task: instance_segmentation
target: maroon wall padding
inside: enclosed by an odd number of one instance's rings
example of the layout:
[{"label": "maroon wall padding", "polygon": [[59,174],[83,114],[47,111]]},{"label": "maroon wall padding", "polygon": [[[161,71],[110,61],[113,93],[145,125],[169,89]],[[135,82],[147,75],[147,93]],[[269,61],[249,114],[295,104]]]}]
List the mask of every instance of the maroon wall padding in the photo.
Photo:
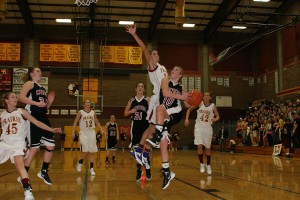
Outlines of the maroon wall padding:
[{"label": "maroon wall padding", "polygon": [[257,56],[258,60],[258,71],[262,71],[268,68],[274,68],[274,66],[278,67],[277,62],[277,55],[276,38],[276,34],[272,34],[261,39],[258,43]]},{"label": "maroon wall padding", "polygon": [[[284,65],[289,63],[290,61],[291,63],[291,58],[293,61],[294,55],[295,57],[298,53],[297,44],[297,40],[296,36],[297,32],[296,31],[296,27],[288,27],[282,30],[282,32],[281,37],[282,35],[282,43],[283,59],[283,63]],[[298,33],[299,35],[300,33],[300,32]]]}]

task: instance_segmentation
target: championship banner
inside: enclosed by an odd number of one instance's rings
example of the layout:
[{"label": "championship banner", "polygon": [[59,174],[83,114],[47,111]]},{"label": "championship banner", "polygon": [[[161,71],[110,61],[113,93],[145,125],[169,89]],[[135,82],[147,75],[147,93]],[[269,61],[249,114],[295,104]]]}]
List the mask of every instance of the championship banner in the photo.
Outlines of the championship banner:
[{"label": "championship banner", "polygon": [[51,44],[40,44],[40,61],[43,62],[52,62],[53,60],[53,56],[54,46]]},{"label": "championship banner", "polygon": [[78,45],[67,45],[67,61],[70,62],[80,62],[80,46]]},{"label": "championship banner", "polygon": [[40,62],[80,62],[80,45],[64,44],[40,44]]},{"label": "championship banner", "polygon": [[21,44],[19,43],[0,43],[0,61],[7,61],[18,62],[20,61],[21,49]]},{"label": "championship banner", "polygon": [[53,61],[56,62],[65,62],[69,61],[67,59],[67,45],[61,44],[53,44],[53,49],[54,47],[53,53],[54,51],[53,56]]},{"label": "championship banner", "polygon": [[114,49],[116,47],[112,46],[103,46],[101,50],[100,49],[101,54],[100,56],[101,62],[109,63],[113,63],[115,61],[114,56],[114,52],[115,54]]},{"label": "championship banner", "polygon": [[128,47],[129,55],[129,64],[142,64],[142,49],[139,47]]},{"label": "championship banner", "polygon": [[127,64],[140,65],[142,64],[142,49],[139,47],[118,46],[117,46],[102,46],[104,47],[100,47],[100,62],[109,63]]},{"label": "championship banner", "polygon": [[116,47],[115,48],[115,63],[126,64],[130,63],[129,62],[128,55],[128,47],[124,46],[118,46]]},{"label": "championship banner", "polygon": [[0,61],[6,61],[6,44],[4,43],[0,43]]}]

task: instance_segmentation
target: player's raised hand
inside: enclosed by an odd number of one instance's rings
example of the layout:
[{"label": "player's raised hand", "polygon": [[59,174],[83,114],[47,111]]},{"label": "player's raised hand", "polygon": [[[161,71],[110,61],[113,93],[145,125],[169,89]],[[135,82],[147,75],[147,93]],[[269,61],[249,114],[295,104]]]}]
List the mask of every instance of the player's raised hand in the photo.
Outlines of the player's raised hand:
[{"label": "player's raised hand", "polygon": [[126,32],[130,33],[131,35],[135,35],[136,33],[136,26],[134,25],[129,25],[124,28],[126,28]]},{"label": "player's raised hand", "polygon": [[53,102],[55,98],[55,94],[54,91],[50,91],[49,93],[48,91],[48,95],[47,99],[48,97],[48,101],[51,105],[52,103]]}]

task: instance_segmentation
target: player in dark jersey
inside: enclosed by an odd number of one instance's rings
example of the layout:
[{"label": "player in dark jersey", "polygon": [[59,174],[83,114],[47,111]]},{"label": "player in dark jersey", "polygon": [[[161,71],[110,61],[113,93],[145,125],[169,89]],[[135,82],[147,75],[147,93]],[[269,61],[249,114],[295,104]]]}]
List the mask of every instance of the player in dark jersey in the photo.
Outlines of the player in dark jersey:
[{"label": "player in dark jersey", "polygon": [[[144,96],[144,92],[145,88],[143,83],[138,83],[135,90],[136,90],[136,96],[133,97],[129,100],[124,112],[125,117],[130,115],[131,117],[131,140],[130,147],[134,148],[138,146],[145,130],[148,128],[149,124],[147,118],[146,120],[147,115],[148,105],[149,99],[148,98]],[[143,164],[138,163],[137,166],[137,170],[136,181],[137,181],[141,180],[142,170],[142,164],[145,166],[146,170],[146,176],[147,180],[151,180],[151,172],[150,168],[149,155],[146,160],[145,159]],[[145,149],[146,151],[149,149]]]},{"label": "player in dark jersey", "polygon": [[116,164],[115,155],[116,157],[117,146],[117,142],[119,139],[119,131],[117,123],[115,123],[115,115],[111,115],[110,117],[110,121],[106,123],[105,129],[106,131],[106,157],[105,164],[108,166],[110,164],[109,157],[112,157],[112,163],[115,164]]},{"label": "player in dark jersey", "polygon": [[[179,82],[183,75],[183,70],[180,66],[175,66],[171,72],[171,79],[169,80],[164,78],[162,81],[160,97],[159,101],[160,105],[156,107],[156,132],[151,140],[147,139],[148,142],[152,144],[157,144],[156,141],[160,142],[160,148],[162,164],[162,171],[164,178],[162,188],[165,189],[169,186],[171,180],[175,177],[175,173],[171,172],[169,168],[169,163],[168,144],[170,143],[169,136],[170,131],[172,126],[180,122],[182,115],[182,109],[180,100],[172,96],[182,96],[187,98],[188,94],[183,87]],[[185,100],[184,103],[187,108],[189,106]],[[167,94],[172,93],[173,95]]]},{"label": "player in dark jersey", "polygon": [[[42,73],[38,67],[29,69],[28,75],[29,81],[25,82],[20,92],[19,98],[22,103],[26,104],[26,108],[31,114],[31,115],[45,124],[51,127],[50,122],[46,115],[47,111],[53,103],[55,97],[55,93],[53,91],[47,92],[45,88],[39,84],[40,79],[41,81]],[[42,167],[41,171],[37,174],[39,178],[43,179],[46,184],[52,185],[52,182],[48,175],[48,169],[55,147],[55,142],[54,138],[53,133],[44,130],[38,127],[34,124],[30,122],[30,150],[30,154],[25,161],[25,167],[27,171],[29,170],[31,163],[39,148],[41,144],[45,145],[45,150],[44,154]]]}]

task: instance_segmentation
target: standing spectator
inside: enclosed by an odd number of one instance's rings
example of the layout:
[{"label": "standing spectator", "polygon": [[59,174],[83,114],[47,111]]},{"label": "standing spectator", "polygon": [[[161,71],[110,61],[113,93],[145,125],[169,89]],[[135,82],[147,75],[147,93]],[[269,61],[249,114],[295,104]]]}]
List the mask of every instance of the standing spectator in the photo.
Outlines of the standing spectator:
[{"label": "standing spectator", "polygon": [[300,146],[300,112],[294,112],[292,113],[294,121],[294,126],[292,132],[292,138],[293,144],[295,148],[299,148]]},{"label": "standing spectator", "polygon": [[95,126],[97,125],[99,129],[103,132],[100,124],[97,118],[96,114],[93,109],[92,111],[90,100],[86,99],[83,103],[83,109],[78,112],[74,121],[72,129],[72,134],[74,137],[75,133],[75,129],[77,124],[79,123],[80,131],[79,135],[80,139],[81,149],[81,158],[78,162],[76,167],[78,172],[80,172],[83,164],[84,158],[85,160],[87,156],[89,156],[90,166],[90,173],[92,176],[96,175],[95,171],[94,170],[94,153],[98,151],[96,140]]},{"label": "standing spectator", "polygon": [[226,142],[228,138],[228,131],[229,130],[225,129],[225,125],[222,125],[220,130],[219,131],[218,136],[220,143],[220,150],[221,152],[225,152],[226,150]]},{"label": "standing spectator", "polygon": [[240,118],[236,125],[236,132],[238,140],[238,145],[241,146],[242,146],[243,142],[244,144],[243,139],[243,120],[244,119]]},{"label": "standing spectator", "polygon": [[75,131],[74,135],[72,135],[73,138],[70,151],[72,151],[75,145],[75,150],[77,150],[78,143],[79,139],[79,135],[77,131]]},{"label": "standing spectator", "polygon": [[115,123],[115,115],[111,115],[110,117],[110,121],[106,123],[105,129],[106,131],[106,158],[105,162],[106,166],[109,166],[110,163],[109,158],[112,157],[112,163],[115,164],[116,164],[116,158],[115,160],[117,148],[117,142],[119,139],[119,129],[117,123]]},{"label": "standing spectator", "polygon": [[100,149],[101,142],[102,140],[102,136],[101,131],[98,131],[96,135],[97,145],[99,151]]},{"label": "standing spectator", "polygon": [[291,140],[291,136],[293,128],[293,125],[288,118],[284,120],[282,132],[283,145],[286,150],[286,158],[292,158],[292,156],[290,154],[291,145],[292,141]]},{"label": "standing spectator", "polygon": [[[197,111],[197,115],[194,132],[194,144],[198,146],[198,150],[197,151],[200,163],[200,171],[201,173],[205,172],[205,167],[207,172],[209,175],[213,172],[212,171],[210,163],[211,157],[211,145],[213,133],[212,124],[220,119],[219,113],[218,113],[216,105],[213,103],[211,103],[211,94],[207,92],[205,94],[204,92],[203,100],[199,107]],[[189,126],[189,116],[191,111],[197,107],[193,106],[192,106],[187,110],[186,115],[185,122],[185,126]],[[205,148],[205,152],[207,160],[206,164],[204,164],[203,157],[203,145]]]},{"label": "standing spectator", "polygon": [[64,151],[64,146],[66,135],[64,131],[62,131],[60,135],[61,139],[61,151]]},{"label": "standing spectator", "polygon": [[[50,127],[52,126],[47,116],[47,113],[51,106],[55,98],[55,92],[51,91],[47,93],[46,89],[42,85],[38,84],[42,77],[42,73],[39,67],[30,68],[28,72],[28,81],[24,83],[20,92],[19,98],[22,103],[26,104],[25,109],[29,111],[33,117],[34,117]],[[45,130],[38,127],[34,124],[30,122],[30,131],[29,129],[30,137],[29,141],[30,145],[29,155],[25,161],[25,167],[28,172],[33,159],[38,151],[41,145],[45,145],[45,149],[43,157],[43,162],[41,170],[38,172],[37,176],[43,180],[47,185],[52,185],[52,182],[48,174],[48,170],[53,154],[55,147],[54,133]]]}]

